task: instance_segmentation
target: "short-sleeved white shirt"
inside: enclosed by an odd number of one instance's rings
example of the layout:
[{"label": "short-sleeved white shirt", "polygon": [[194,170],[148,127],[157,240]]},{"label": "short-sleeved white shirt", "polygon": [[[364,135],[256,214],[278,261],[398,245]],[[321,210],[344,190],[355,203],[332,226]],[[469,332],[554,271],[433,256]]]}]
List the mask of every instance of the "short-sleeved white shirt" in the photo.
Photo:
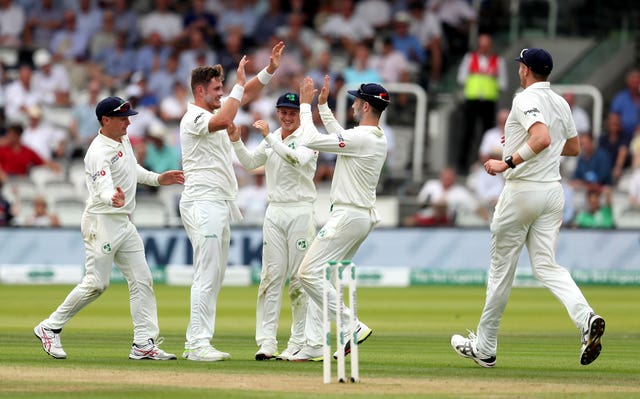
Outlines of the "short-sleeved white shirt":
[{"label": "short-sleeved white shirt", "polygon": [[182,153],[182,161],[185,178],[184,189],[182,196],[183,201],[206,200],[236,200],[238,186],[233,167],[231,144],[228,133],[224,130],[209,133],[208,126],[212,113],[192,103],[188,103],[187,110],[180,123],[180,137]]},{"label": "short-sleeved white shirt", "polygon": [[518,179],[539,182],[545,182],[560,181],[561,177],[559,170],[561,154],[567,139],[578,136],[568,103],[559,95],[551,90],[549,82],[536,82],[517,94],[513,101],[512,107],[505,126],[505,139],[504,156],[516,153],[520,147],[526,143],[530,136],[528,130],[535,122],[541,122],[547,126],[551,140],[550,145],[531,159],[518,165],[515,169],[506,170],[504,175],[507,180]]}]

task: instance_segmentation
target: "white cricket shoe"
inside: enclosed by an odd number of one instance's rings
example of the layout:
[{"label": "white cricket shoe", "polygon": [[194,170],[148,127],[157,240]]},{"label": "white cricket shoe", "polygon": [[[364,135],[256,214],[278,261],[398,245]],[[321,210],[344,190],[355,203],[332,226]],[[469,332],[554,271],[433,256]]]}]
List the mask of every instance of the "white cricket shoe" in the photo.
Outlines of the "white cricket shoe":
[{"label": "white cricket shoe", "polygon": [[299,351],[289,358],[289,361],[296,362],[301,362],[312,361],[317,362],[323,360],[323,348],[321,345],[316,347],[317,346],[304,345]]},{"label": "white cricket shoe", "polygon": [[603,318],[595,313],[591,313],[588,320],[586,328],[582,333],[583,335],[582,339],[581,356],[580,361],[582,365],[587,365],[593,362],[599,355],[602,349],[601,338],[603,336],[605,328],[605,322]]},{"label": "white cricket shoe", "polygon": [[41,323],[34,328],[34,333],[37,338],[39,338],[42,344],[44,351],[51,356],[56,359],[66,359],[67,356],[65,352],[62,347],[60,339],[60,334],[53,332],[51,329],[45,328]]},{"label": "white cricket shoe", "polygon": [[201,347],[193,349],[186,349],[183,353],[182,357],[188,360],[197,361],[203,361],[208,362],[221,361],[225,360],[230,359],[230,354],[225,352],[220,351],[216,349],[210,345],[206,345]]},{"label": "white cricket shoe", "polygon": [[151,337],[146,344],[142,345],[133,344],[129,355],[129,359],[136,360],[141,360],[145,359],[152,360],[176,360],[177,358],[175,354],[167,353],[157,346],[162,343],[163,339],[159,338],[157,344]]},{"label": "white cricket shoe", "polygon": [[276,360],[291,360],[291,357],[297,353],[302,349],[302,345],[294,344],[290,343],[285,350],[276,356]]},{"label": "white cricket shoe", "polygon": [[[358,326],[356,330],[357,332],[357,339],[358,345],[362,343],[372,335],[373,331],[367,325],[360,321],[358,321]],[[346,337],[347,339],[344,349],[345,356],[351,353],[351,333]],[[337,360],[337,351],[333,353],[333,358]]]},{"label": "white cricket shoe", "polygon": [[262,344],[259,349],[256,353],[255,356],[255,360],[260,361],[273,359],[276,357],[277,353],[277,346],[274,344]]},{"label": "white cricket shoe", "polygon": [[492,356],[487,358],[479,358],[476,346],[476,335],[470,330],[468,338],[456,334],[451,337],[451,345],[453,348],[460,356],[474,360],[477,364],[483,367],[488,368],[494,367],[496,363],[496,357]]}]

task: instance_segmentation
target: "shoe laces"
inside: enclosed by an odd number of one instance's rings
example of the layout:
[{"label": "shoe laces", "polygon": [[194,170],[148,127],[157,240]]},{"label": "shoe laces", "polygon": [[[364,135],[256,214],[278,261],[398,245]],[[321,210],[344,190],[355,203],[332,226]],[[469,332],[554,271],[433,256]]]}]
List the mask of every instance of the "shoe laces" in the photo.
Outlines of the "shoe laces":
[{"label": "shoe laces", "polygon": [[474,342],[477,341],[477,336],[475,332],[469,329],[467,329],[468,335],[468,339]]}]

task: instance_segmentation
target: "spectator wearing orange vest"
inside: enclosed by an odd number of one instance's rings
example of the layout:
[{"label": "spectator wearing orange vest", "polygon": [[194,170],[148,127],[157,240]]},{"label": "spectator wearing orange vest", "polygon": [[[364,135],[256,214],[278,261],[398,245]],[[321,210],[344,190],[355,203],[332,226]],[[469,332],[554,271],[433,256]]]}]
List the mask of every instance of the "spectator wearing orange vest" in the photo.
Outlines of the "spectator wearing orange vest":
[{"label": "spectator wearing orange vest", "polygon": [[507,89],[507,74],[504,59],[500,56],[492,52],[492,38],[487,34],[482,34],[478,37],[476,51],[466,53],[459,66],[457,78],[458,83],[464,87],[465,104],[463,109],[464,113],[464,126],[463,135],[458,144],[457,165],[460,172],[468,171],[469,167],[476,157],[482,133],[494,126],[498,100],[501,91]]}]

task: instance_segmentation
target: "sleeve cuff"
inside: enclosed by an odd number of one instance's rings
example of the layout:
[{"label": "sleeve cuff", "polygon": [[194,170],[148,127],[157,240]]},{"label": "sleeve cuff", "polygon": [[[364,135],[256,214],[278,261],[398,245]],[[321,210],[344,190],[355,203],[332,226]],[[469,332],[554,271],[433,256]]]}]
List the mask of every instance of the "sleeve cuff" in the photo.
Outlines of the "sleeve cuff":
[{"label": "sleeve cuff", "polygon": [[300,106],[300,112],[311,112],[311,104],[305,103],[301,103]]},{"label": "sleeve cuff", "polygon": [[318,104],[318,108],[320,112],[331,111],[329,106],[328,103],[323,103],[325,104]]}]

